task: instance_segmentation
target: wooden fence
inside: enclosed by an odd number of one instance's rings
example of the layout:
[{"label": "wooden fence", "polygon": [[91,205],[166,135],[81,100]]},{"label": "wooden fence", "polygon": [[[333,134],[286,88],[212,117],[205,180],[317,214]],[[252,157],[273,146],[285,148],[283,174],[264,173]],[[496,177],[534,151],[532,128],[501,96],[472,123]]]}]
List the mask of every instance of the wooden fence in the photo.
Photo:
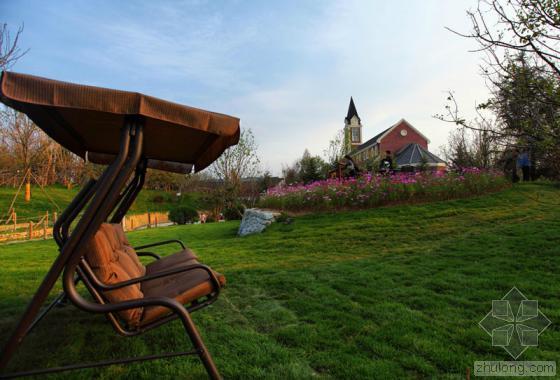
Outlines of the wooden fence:
[{"label": "wooden fence", "polygon": [[[0,243],[11,241],[41,239],[47,239],[52,237],[52,228],[57,216],[56,212],[51,215],[47,212],[42,216],[34,218],[25,218],[30,220],[25,222],[17,220],[17,215],[15,211],[5,224],[0,224]],[[161,212],[150,212],[143,214],[125,216],[122,222],[125,231],[130,231],[145,228],[154,228],[171,224],[167,213]]]},{"label": "wooden fence", "polygon": [[135,215],[125,216],[122,221],[123,227],[125,231],[131,231],[136,229],[157,227],[163,225],[167,225],[171,223],[169,219],[168,214],[163,212],[147,212],[149,213]]}]

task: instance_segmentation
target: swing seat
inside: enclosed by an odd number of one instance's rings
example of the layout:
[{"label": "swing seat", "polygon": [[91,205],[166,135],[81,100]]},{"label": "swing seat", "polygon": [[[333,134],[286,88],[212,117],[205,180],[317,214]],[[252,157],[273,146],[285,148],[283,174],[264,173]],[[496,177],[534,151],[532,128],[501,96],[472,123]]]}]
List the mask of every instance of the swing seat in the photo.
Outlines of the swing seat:
[{"label": "swing seat", "polygon": [[[149,297],[165,297],[174,299],[185,305],[198,302],[201,298],[213,296],[225,285],[225,277],[207,267],[202,266],[193,252],[187,248],[144,266],[139,259],[138,254],[128,241],[120,224],[103,223],[86,248],[85,253],[85,259],[95,276],[89,279],[93,284],[100,283],[107,285],[116,285],[122,282],[141,279],[136,283],[113,290],[107,290],[94,286],[94,291],[100,292],[107,302],[115,303],[133,300],[137,301]],[[119,317],[132,329],[145,326],[170,314],[170,309],[160,306],[149,306],[123,310],[118,313]],[[142,280],[143,277],[151,277],[188,267],[194,267],[191,270],[174,274],[170,274],[150,280]]]},{"label": "swing seat", "polygon": [[[135,247],[130,245],[120,224],[144,185],[146,172],[149,168],[185,174],[202,170],[213,162],[228,148],[238,143],[240,135],[239,118],[177,104],[138,93],[74,84],[10,72],[3,72],[0,81],[0,102],[25,114],[40,128],[63,147],[88,161],[107,166],[97,179],[89,179],[53,225],[53,236],[59,248],[59,252],[7,341],[0,355],[0,377],[23,340],[53,307],[64,300],[86,312],[105,315],[113,327],[122,336],[131,337],[160,326],[174,319],[180,320],[193,349],[188,351],[170,352],[85,363],[5,374],[10,377],[41,374],[189,355],[197,355],[211,379],[220,379],[220,374],[191,317],[190,313],[214,302],[225,284],[224,276],[201,264],[194,253],[176,239]],[[177,242],[182,247],[179,251],[163,258],[144,249]],[[42,306],[59,277],[65,290],[41,312]],[[88,298],[76,288],[80,281],[92,296]],[[139,257],[156,259],[145,265]]]}]

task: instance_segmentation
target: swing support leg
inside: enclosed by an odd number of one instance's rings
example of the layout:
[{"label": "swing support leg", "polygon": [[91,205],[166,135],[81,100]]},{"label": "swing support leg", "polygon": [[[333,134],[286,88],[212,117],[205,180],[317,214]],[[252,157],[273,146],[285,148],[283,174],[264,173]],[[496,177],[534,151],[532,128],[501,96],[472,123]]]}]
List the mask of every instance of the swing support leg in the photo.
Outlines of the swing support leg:
[{"label": "swing support leg", "polygon": [[67,262],[71,257],[77,247],[78,242],[84,233],[110,189],[113,181],[117,176],[128,154],[131,127],[128,123],[122,131],[119,154],[113,163],[107,170],[107,174],[100,183],[96,184],[96,192],[95,196],[67,242],[63,246],[60,253],[55,260],[26,309],[17,326],[7,342],[0,357],[0,371],[5,368],[32,325],[52,288],[61,274]]}]

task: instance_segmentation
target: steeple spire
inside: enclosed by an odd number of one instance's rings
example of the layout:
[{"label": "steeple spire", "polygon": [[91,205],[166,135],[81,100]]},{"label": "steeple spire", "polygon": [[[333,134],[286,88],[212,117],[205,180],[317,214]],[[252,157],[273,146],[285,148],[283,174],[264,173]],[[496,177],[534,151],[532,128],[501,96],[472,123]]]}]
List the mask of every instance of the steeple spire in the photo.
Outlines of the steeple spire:
[{"label": "steeple spire", "polygon": [[354,115],[355,116],[357,117],[360,122],[361,120],[358,114],[352,97],[351,97],[350,101],[347,115],[345,119],[345,120],[348,124]]}]

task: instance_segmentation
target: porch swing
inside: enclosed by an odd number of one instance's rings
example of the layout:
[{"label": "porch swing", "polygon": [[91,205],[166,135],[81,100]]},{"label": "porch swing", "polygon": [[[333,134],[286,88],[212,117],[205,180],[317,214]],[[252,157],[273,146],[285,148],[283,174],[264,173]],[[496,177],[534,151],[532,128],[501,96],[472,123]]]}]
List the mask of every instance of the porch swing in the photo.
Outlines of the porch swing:
[{"label": "porch swing", "polygon": [[[108,166],[99,177],[88,181],[54,224],[53,234],[59,253],[3,349],[0,359],[0,379],[187,355],[198,355],[211,379],[219,379],[220,375],[189,314],[214,302],[225,283],[225,277],[199,262],[197,256],[178,240],[171,240],[135,247],[130,246],[120,223],[143,187],[147,167],[184,174],[202,170],[239,140],[239,119],[229,116],[180,105],[137,93],[74,84],[4,71],[0,80],[0,101],[27,115],[55,141],[81,157]],[[104,314],[118,334],[129,337],[137,335],[179,318],[193,346],[193,350],[158,354],[13,373],[3,373],[22,340],[53,307],[63,299],[87,312]],[[177,243],[179,251],[163,258],[145,249]],[[62,275],[63,291],[51,304],[41,310],[53,286]],[[89,292],[92,299],[85,298],[78,292],[77,285],[80,281]],[[144,267],[138,256],[149,256],[154,260]]]}]

